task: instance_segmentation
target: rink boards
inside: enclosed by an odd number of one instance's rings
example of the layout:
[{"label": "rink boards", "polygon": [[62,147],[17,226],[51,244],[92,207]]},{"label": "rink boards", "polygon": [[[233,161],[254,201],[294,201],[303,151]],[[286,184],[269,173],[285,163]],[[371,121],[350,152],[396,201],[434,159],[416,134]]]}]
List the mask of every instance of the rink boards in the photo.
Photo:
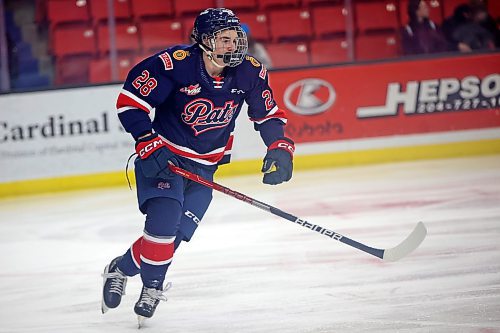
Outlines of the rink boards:
[{"label": "rink boards", "polygon": [[[498,53],[471,56],[364,64],[272,72],[270,79],[275,99],[280,106],[288,110],[289,120],[285,132],[297,142],[295,169],[304,169],[409,160],[500,153],[500,57]],[[0,95],[0,196],[115,185],[126,186],[125,167],[127,158],[133,151],[133,140],[122,129],[116,116],[115,103],[121,85],[103,86]],[[218,176],[258,172],[265,147],[248,118],[245,105],[237,122],[231,165],[219,168]]]}]

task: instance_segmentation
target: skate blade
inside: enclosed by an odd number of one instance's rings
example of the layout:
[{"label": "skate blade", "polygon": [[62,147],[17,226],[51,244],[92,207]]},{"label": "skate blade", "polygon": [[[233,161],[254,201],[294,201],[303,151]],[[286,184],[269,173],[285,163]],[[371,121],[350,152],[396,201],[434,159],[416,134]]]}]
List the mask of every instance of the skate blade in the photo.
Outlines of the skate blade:
[{"label": "skate blade", "polygon": [[138,329],[142,329],[140,328],[143,327],[147,318],[143,316],[138,315],[137,318],[138,316]]},{"label": "skate blade", "polygon": [[101,303],[101,310],[102,314],[105,314],[109,309],[105,304],[103,300]]},{"label": "skate blade", "polygon": [[[101,292],[101,310],[102,314],[104,314],[110,309],[105,305],[103,292]],[[109,263],[105,268],[103,274],[104,274],[108,273],[109,269]],[[106,281],[106,278],[103,277],[103,288]]]}]

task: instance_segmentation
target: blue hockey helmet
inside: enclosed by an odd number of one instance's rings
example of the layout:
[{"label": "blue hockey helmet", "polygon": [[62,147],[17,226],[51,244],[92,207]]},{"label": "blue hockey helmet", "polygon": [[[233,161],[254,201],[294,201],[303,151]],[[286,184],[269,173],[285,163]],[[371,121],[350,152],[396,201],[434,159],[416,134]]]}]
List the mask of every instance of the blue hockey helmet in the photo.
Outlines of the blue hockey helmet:
[{"label": "blue hockey helmet", "polygon": [[[225,65],[232,67],[239,65],[243,61],[248,49],[248,44],[246,35],[241,27],[239,18],[230,10],[223,8],[208,8],[200,13],[195,20],[192,37],[207,54],[211,58],[216,57],[222,59]],[[236,32],[236,37],[234,40],[234,50],[220,55],[213,54],[216,49],[216,35],[227,30],[231,30]]]}]

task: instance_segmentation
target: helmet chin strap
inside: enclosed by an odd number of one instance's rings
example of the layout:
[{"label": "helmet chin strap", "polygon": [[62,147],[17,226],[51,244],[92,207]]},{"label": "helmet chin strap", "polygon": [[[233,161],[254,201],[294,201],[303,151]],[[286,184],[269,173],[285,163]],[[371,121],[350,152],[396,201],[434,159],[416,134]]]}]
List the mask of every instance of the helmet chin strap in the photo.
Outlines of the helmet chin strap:
[{"label": "helmet chin strap", "polygon": [[[225,65],[221,65],[219,64],[215,61],[213,52],[208,50],[206,46],[201,43],[199,43],[200,48],[204,51],[208,58],[211,62],[214,65],[219,68],[224,68],[227,66]],[[215,55],[215,57],[219,58],[223,58],[223,55]]]}]

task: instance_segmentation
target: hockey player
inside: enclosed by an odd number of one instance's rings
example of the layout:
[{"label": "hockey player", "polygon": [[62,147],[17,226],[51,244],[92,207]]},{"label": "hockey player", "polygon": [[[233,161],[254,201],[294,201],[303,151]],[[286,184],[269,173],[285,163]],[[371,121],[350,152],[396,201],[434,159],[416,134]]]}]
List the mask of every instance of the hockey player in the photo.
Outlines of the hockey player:
[{"label": "hockey player", "polygon": [[[132,244],[125,254],[112,260],[104,269],[102,312],[118,306],[125,291],[127,278],[139,274],[144,286],[133,310],[139,317],[139,326],[145,318],[152,317],[160,300],[166,300],[165,293],[171,284],[164,285],[165,276],[174,254],[181,241],[189,241],[205,213],[212,199],[212,190],[197,183],[185,180],[168,169],[169,163],[177,165],[210,180],[219,165],[229,162],[232,145],[235,121],[245,101],[248,105],[248,115],[268,148],[262,167],[263,183],[275,185],[291,179],[294,142],[284,136],[285,112],[277,107],[268,83],[267,70],[259,61],[247,54],[247,39],[238,19],[231,10],[220,8],[209,8],[199,14],[195,21],[192,38],[197,42],[190,46],[176,46],[160,52],[142,61],[131,70],[117,100],[118,116],[125,130],[131,134],[136,141],[135,171],[139,209],[146,217],[143,235]],[[149,115],[154,109],[156,114],[151,122]]]}]

